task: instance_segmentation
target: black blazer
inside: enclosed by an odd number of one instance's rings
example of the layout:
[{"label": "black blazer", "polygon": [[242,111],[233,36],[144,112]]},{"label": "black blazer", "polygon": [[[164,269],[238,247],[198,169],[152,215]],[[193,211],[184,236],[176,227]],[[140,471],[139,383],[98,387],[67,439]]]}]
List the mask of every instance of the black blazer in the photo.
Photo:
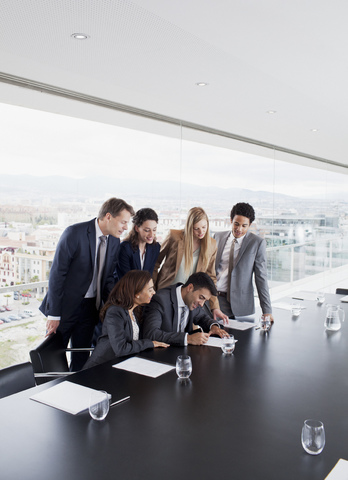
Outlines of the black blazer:
[{"label": "black blazer", "polygon": [[[143,336],[152,340],[164,342],[174,345],[184,346],[185,342],[185,332],[177,332],[178,318],[178,305],[176,293],[176,288],[180,285],[179,283],[159,290],[152,298],[150,304],[145,307],[143,314]],[[211,325],[215,323],[211,317],[205,313],[204,308],[198,307],[189,313],[188,322],[185,331],[190,332],[193,328],[193,323],[202,327],[204,331],[209,332]]]},{"label": "black blazer", "polygon": [[[117,271],[118,279],[121,279],[128,271],[133,270],[141,270],[140,252],[138,248],[134,251],[129,241],[123,241],[120,246],[118,256]],[[143,270],[147,270],[152,275],[160,250],[160,244],[156,242],[157,243],[147,244],[146,249],[144,264]]]},{"label": "black blazer", "polygon": [[[92,280],[95,259],[96,243],[95,218],[93,220],[73,225],[66,228],[59,240],[50,272],[48,292],[39,308],[44,315],[60,316],[63,322],[68,319],[76,310],[87,292]],[[102,298],[105,302],[115,283],[113,273],[116,267],[118,247],[121,241],[109,234],[102,281]]]},{"label": "black blazer", "polygon": [[84,368],[89,368],[112,359],[116,357],[120,357],[137,353],[146,349],[154,347],[153,342],[148,339],[133,340],[133,331],[131,319],[127,310],[119,306],[112,305],[107,309],[102,328],[102,334],[99,338],[96,346],[91,356],[86,363]]}]

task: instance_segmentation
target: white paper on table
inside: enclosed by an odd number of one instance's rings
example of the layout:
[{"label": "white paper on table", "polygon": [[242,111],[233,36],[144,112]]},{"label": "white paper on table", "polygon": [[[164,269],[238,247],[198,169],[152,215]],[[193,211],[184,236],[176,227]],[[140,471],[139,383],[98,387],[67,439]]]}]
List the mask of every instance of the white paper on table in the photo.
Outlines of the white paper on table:
[{"label": "white paper on table", "polygon": [[340,301],[344,303],[348,303],[348,295],[343,297],[342,297]]},{"label": "white paper on table", "polygon": [[83,386],[67,381],[63,381],[63,382],[47,389],[30,397],[31,399],[36,401],[75,415],[89,408],[91,394],[94,390],[88,387]]},{"label": "white paper on table", "polygon": [[228,323],[226,326],[223,322],[223,320],[219,320],[219,323],[229,328],[232,328],[238,330],[246,330],[255,327],[255,323],[251,322],[245,322],[232,319],[230,319],[229,318]]},{"label": "white paper on table", "polygon": [[335,466],[331,471],[327,477],[325,477],[325,480],[347,480],[348,476],[348,461],[343,459],[339,459]]},{"label": "white paper on table", "polygon": [[[284,302],[275,302],[277,303],[272,303],[272,307],[273,307],[290,311],[292,310],[292,304]],[[302,310],[306,308],[307,307],[299,303],[299,305],[301,309]]]},{"label": "white paper on table", "polygon": [[175,369],[175,366],[165,364],[152,361],[138,357],[133,357],[112,366],[115,368],[120,369],[147,376],[155,378],[170,371],[171,370]]},{"label": "white paper on table", "polygon": [[[202,345],[205,346],[210,346],[217,347],[221,348],[222,344],[222,338],[220,337],[212,337],[210,336],[207,342]],[[235,342],[239,341],[235,339]]]},{"label": "white paper on table", "polygon": [[316,293],[312,292],[301,291],[294,293],[292,296],[293,299],[302,300],[310,300],[315,301],[316,299]]}]

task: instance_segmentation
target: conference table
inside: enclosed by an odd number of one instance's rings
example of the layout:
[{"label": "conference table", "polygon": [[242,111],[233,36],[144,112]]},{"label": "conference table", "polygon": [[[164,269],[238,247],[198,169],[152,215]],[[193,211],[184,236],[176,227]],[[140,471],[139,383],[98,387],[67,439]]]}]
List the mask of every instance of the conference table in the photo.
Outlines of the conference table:
[{"label": "conference table", "polygon": [[[347,304],[340,303],[340,295],[326,295],[325,304],[319,305],[313,300],[300,301],[303,308],[299,317],[292,317],[291,312],[282,308],[274,308],[275,323],[267,334],[254,328],[243,331],[231,330],[237,340],[235,352],[231,355],[224,355],[220,348],[204,346],[172,347],[145,351],[137,356],[174,366],[178,355],[190,354],[194,370],[188,382],[179,380],[174,369],[157,378],[153,378],[113,368],[121,358],[69,376],[68,381],[109,392],[114,400],[130,395],[129,400],[111,408],[105,420],[100,422],[91,419],[87,411],[74,415],[31,400],[30,396],[64,380],[56,380],[1,400],[0,449],[0,478],[5,480],[44,479],[56,480],[85,479],[155,480],[231,478],[235,479],[324,480],[340,458],[348,459],[348,319],[337,332],[327,332],[324,327],[326,303],[340,304],[348,315]],[[308,455],[301,446],[301,431],[304,420],[309,418],[321,420],[325,426],[326,446],[319,456]],[[283,298],[281,302],[291,304],[292,298]]]}]

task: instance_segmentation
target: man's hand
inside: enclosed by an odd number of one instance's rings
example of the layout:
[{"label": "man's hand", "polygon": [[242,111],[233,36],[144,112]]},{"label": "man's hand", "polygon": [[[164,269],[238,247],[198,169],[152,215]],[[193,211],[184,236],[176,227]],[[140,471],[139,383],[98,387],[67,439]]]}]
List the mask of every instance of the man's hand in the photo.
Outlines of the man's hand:
[{"label": "man's hand", "polygon": [[225,330],[220,328],[216,325],[212,325],[211,329],[210,330],[210,335],[217,335],[222,338],[225,337],[229,336],[229,335]]},{"label": "man's hand", "polygon": [[270,318],[271,323],[274,323],[274,318],[272,314],[268,313],[264,313],[264,315],[268,315]]},{"label": "man's hand", "polygon": [[208,340],[209,338],[209,334],[202,332],[197,333],[191,334],[187,336],[187,340],[188,344],[195,345],[201,345],[205,344]]},{"label": "man's hand", "polygon": [[59,325],[60,321],[58,320],[47,320],[46,327],[46,337],[53,333],[56,333],[56,331]]},{"label": "man's hand", "polygon": [[228,325],[228,323],[229,317],[223,313],[220,309],[217,308],[212,310],[213,316],[214,321],[216,322],[220,318],[222,319],[224,324],[227,325]]}]

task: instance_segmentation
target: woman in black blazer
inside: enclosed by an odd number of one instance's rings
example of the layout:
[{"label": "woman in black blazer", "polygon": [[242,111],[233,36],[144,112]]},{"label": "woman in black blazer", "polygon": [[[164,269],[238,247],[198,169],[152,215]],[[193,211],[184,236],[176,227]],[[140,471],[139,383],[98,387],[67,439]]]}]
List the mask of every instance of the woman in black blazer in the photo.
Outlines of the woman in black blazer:
[{"label": "woman in black blazer", "polygon": [[169,345],[165,343],[139,338],[139,325],[136,317],[134,311],[137,307],[150,303],[151,299],[155,292],[150,273],[146,271],[134,270],[127,273],[115,286],[111,292],[107,301],[100,313],[100,318],[103,323],[102,328],[102,333],[92,354],[86,363],[84,369],[89,368],[117,357],[125,356],[130,354],[134,354],[146,349],[160,347],[168,347]]},{"label": "woman in black blazer", "polygon": [[156,242],[156,234],[158,221],[158,217],[155,211],[150,208],[143,208],[138,210],[133,218],[133,227],[129,234],[121,244],[119,249],[117,269],[118,279],[121,279],[128,271],[136,269],[139,270],[148,270],[152,276],[154,268],[160,249],[160,244]]}]

